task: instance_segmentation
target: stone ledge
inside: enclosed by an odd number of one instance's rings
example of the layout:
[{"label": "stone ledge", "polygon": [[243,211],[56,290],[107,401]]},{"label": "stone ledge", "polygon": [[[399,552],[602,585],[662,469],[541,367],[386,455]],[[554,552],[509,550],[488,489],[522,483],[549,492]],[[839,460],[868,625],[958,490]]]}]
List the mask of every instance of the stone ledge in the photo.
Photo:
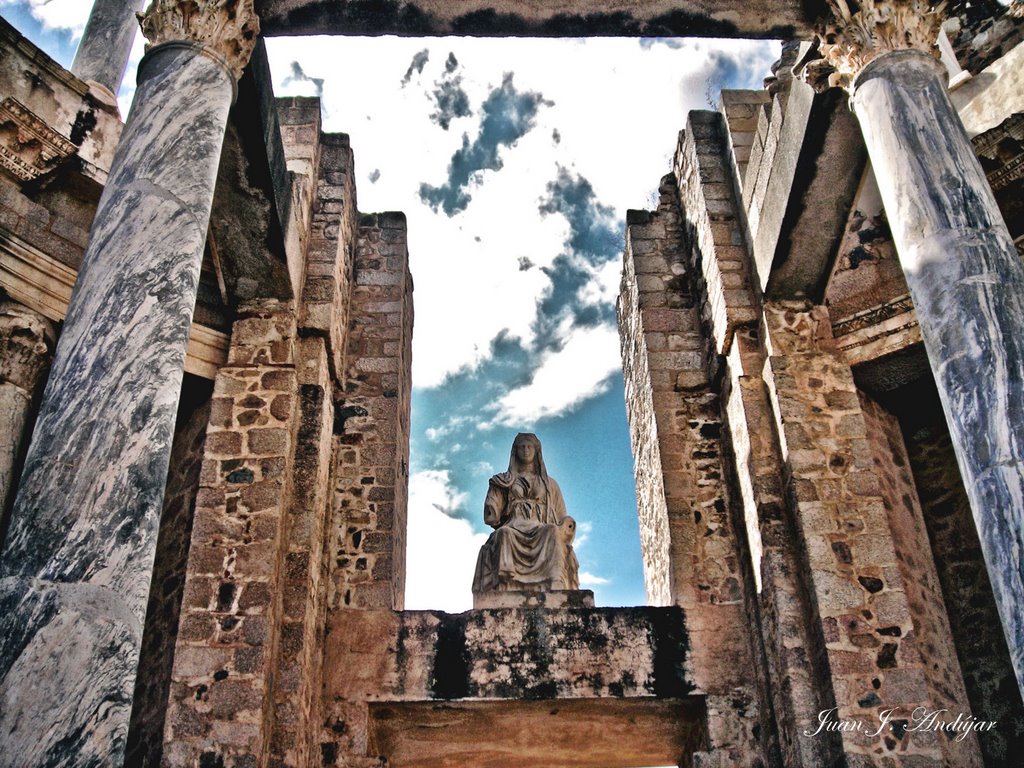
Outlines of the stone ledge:
[{"label": "stone ledge", "polygon": [[552,590],[547,592],[535,591],[520,591],[490,592],[474,594],[474,610],[489,609],[544,608],[551,609],[578,608],[594,608],[593,590]]}]

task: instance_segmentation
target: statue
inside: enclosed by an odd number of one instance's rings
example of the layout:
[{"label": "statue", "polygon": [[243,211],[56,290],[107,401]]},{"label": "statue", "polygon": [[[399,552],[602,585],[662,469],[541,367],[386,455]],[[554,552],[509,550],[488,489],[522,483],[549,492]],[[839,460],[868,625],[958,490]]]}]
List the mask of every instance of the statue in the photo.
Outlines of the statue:
[{"label": "statue", "polygon": [[576,524],[567,514],[561,491],[555,480],[548,475],[544,463],[539,439],[533,433],[519,433],[513,442],[508,471],[491,477],[484,507],[484,521],[495,529],[480,550],[473,583],[474,596],[498,592],[535,592],[561,590],[578,590],[578,562],[572,547]]}]

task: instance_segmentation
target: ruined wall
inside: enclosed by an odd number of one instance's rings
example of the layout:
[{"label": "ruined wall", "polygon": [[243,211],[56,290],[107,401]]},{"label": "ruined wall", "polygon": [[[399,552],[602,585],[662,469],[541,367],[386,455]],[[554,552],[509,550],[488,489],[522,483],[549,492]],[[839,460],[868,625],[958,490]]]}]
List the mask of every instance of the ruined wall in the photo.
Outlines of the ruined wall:
[{"label": "ruined wall", "polygon": [[[971,710],[953,643],[951,629],[915,484],[898,420],[864,393],[859,393],[867,431],[867,436],[887,513],[899,570],[912,618],[914,639],[922,657],[930,702],[935,707],[967,715]],[[971,733],[960,743],[939,739],[946,764],[981,766],[981,756],[976,734]]]},{"label": "ruined wall", "polygon": [[719,396],[711,389],[708,368],[709,343],[695,296],[695,266],[686,260],[678,190],[674,177],[665,177],[660,188],[661,202],[657,213],[630,213],[619,314],[632,442],[637,453],[636,474],[646,578],[656,600],[670,599],[683,607],[694,640],[690,671],[695,684],[708,695],[709,747],[719,750],[705,757],[705,764],[756,764],[758,749],[752,730],[760,715],[749,673],[753,668],[734,533],[724,491]]},{"label": "ruined wall", "polygon": [[361,216],[351,298],[345,388],[337,404],[335,430],[337,435],[333,511],[330,536],[332,571],[328,602],[331,610],[350,608],[403,608],[405,580],[405,547],[411,382],[412,282],[409,274],[405,216],[399,213],[368,214]]},{"label": "ruined wall", "polygon": [[153,576],[151,581],[126,751],[126,764],[140,766],[160,766],[174,649],[177,637],[191,532],[210,411],[211,382],[187,375],[183,383],[156,548]]},{"label": "ruined wall", "polygon": [[164,763],[184,766],[196,760],[221,760],[227,766],[253,766],[266,753],[275,713],[270,697],[275,677],[273,670],[281,623],[283,549],[294,446],[293,431],[298,390],[295,366],[295,313],[293,304],[266,300],[238,308],[227,365],[218,372],[214,387],[188,561],[185,592],[175,653],[165,735]]}]

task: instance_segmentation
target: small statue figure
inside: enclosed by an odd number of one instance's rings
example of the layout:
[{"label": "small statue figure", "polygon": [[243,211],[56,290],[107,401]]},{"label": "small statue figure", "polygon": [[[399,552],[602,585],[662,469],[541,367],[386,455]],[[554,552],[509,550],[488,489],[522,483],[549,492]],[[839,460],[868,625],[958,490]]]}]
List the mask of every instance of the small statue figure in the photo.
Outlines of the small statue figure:
[{"label": "small statue figure", "polygon": [[519,433],[513,442],[508,471],[491,477],[484,507],[484,521],[495,529],[480,550],[473,583],[474,596],[489,592],[535,592],[557,590],[578,590],[578,562],[572,547],[576,524],[567,514],[561,490],[555,480],[548,475],[544,463],[539,439],[533,433]]}]

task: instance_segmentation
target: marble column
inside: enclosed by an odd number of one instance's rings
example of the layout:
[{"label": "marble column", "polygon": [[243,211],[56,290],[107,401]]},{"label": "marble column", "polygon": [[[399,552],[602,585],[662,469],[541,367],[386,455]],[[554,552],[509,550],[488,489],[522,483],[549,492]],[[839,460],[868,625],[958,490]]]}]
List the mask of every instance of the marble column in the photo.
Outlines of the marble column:
[{"label": "marble column", "polygon": [[12,492],[16,485],[16,467],[26,439],[25,429],[30,420],[31,405],[36,401],[37,390],[49,367],[56,334],[54,326],[48,319],[13,301],[2,301],[0,305],[0,543],[6,526],[5,511],[12,500]]},{"label": "marble column", "polygon": [[122,81],[138,27],[135,13],[143,7],[144,0],[94,0],[91,12],[72,64],[71,71],[82,80],[100,85],[115,98]]},{"label": "marble column", "polygon": [[822,53],[834,69],[831,82],[848,85],[852,95],[851,104],[860,124],[913,301],[976,524],[1019,685],[1024,693],[1024,354],[1024,269],[982,169],[946,91],[946,72],[932,52],[942,18],[923,0],[864,2],[854,15],[839,1],[834,23],[823,35]]},{"label": "marble column", "polygon": [[48,380],[0,561],[0,764],[16,755],[17,765],[122,765],[138,656],[188,337],[222,142],[236,81],[255,43],[259,25],[249,0],[155,0],[143,21],[143,31],[152,44],[139,69],[139,86],[99,205]]}]

